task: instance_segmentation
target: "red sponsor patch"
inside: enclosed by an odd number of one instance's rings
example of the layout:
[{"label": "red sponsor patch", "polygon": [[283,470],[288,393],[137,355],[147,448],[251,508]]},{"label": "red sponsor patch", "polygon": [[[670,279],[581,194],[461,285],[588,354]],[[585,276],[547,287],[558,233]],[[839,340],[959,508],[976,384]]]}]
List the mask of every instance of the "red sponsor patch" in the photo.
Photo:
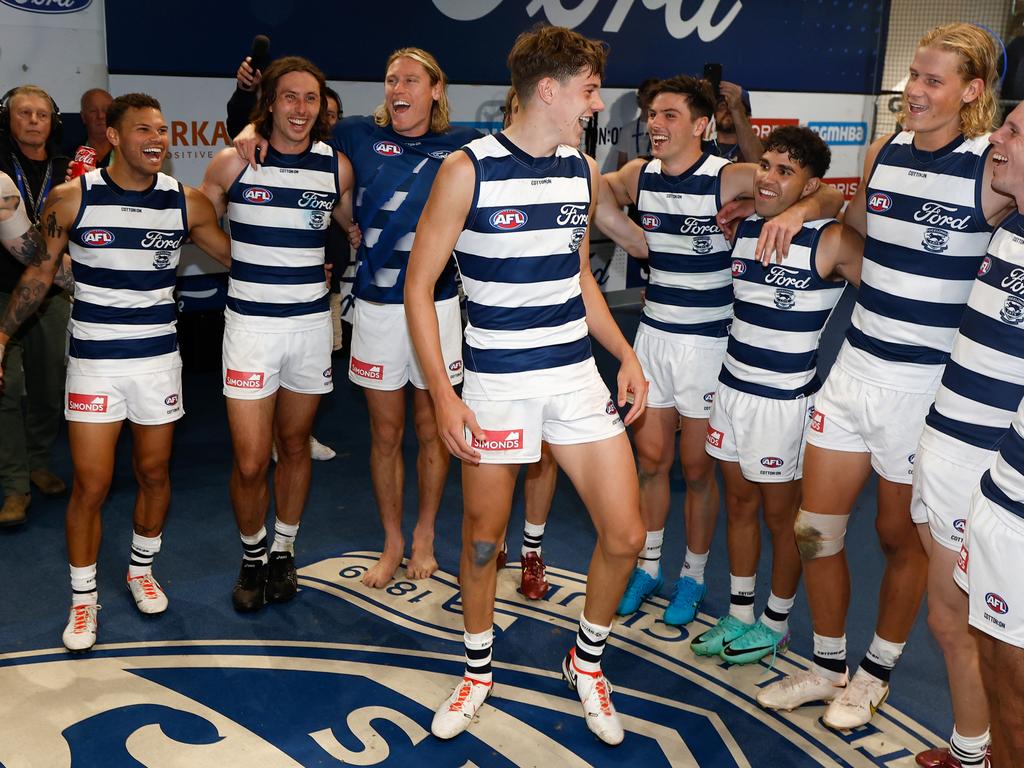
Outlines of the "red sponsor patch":
[{"label": "red sponsor patch", "polygon": [[708,425],[706,443],[717,448],[721,448],[723,443],[724,433],[715,429]]},{"label": "red sponsor patch", "polygon": [[798,118],[750,118],[751,125],[757,135],[762,139],[766,138],[775,128],[782,126],[795,126],[800,124]]},{"label": "red sponsor patch", "polygon": [[480,450],[495,451],[518,450],[523,448],[523,429],[507,429],[505,430],[483,430],[484,440],[479,440],[474,436],[472,442],[472,447]]},{"label": "red sponsor patch", "polygon": [[822,434],[824,430],[825,415],[816,409],[811,416],[811,429]]},{"label": "red sponsor patch", "polygon": [[969,553],[965,545],[962,545],[957,562],[957,568],[966,575],[968,572]]},{"label": "red sponsor patch", "polygon": [[106,413],[108,409],[108,395],[99,395],[81,394],[68,392],[68,410],[78,412],[101,413]]},{"label": "red sponsor patch", "polygon": [[351,372],[360,377],[378,381],[383,381],[384,367],[382,364],[376,364],[363,362],[352,356],[350,366]]},{"label": "red sponsor patch", "polygon": [[262,389],[264,385],[264,372],[254,372],[240,371],[228,368],[225,377],[225,385],[228,386],[243,389]]},{"label": "red sponsor patch", "polygon": [[845,201],[849,201],[853,199],[859,187],[860,177],[832,177],[822,179],[823,182],[831,185],[842,193]]}]

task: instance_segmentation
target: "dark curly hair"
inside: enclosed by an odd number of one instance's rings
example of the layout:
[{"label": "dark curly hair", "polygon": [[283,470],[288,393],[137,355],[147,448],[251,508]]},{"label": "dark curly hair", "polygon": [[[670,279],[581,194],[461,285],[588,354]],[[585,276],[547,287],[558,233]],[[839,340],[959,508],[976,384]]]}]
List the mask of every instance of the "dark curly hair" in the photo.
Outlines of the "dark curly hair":
[{"label": "dark curly hair", "polygon": [[684,96],[688,104],[692,121],[702,117],[711,118],[715,111],[716,100],[710,84],[705,80],[700,79],[687,75],[677,75],[672,77],[662,80],[651,86],[648,95],[647,105],[650,106],[658,95],[664,93],[672,93]]},{"label": "dark curly hair", "polygon": [[763,142],[764,150],[788,154],[790,159],[810,171],[812,177],[823,177],[828,170],[831,160],[830,149],[817,133],[807,127],[788,125],[775,128]]},{"label": "dark curly hair", "polygon": [[157,99],[147,94],[139,93],[129,93],[114,98],[107,110],[106,121],[107,126],[119,129],[119,122],[129,109],[142,109],[149,108],[161,110],[161,105]]}]

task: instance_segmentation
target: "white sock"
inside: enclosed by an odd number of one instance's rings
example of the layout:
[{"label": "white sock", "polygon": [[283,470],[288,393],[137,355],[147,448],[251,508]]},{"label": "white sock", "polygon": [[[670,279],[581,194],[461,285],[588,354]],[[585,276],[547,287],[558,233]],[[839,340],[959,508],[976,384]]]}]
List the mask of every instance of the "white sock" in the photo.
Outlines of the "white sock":
[{"label": "white sock", "polygon": [[152,572],[152,564],[155,556],[161,549],[161,534],[154,537],[145,537],[133,531],[131,550],[131,556],[128,574],[130,578],[136,578]]},{"label": "white sock", "polygon": [[754,600],[756,580],[756,576],[743,577],[730,574],[730,601],[729,614],[745,624],[751,625],[755,623],[754,608]]},{"label": "white sock", "polygon": [[545,531],[546,523],[536,524],[527,521],[524,523],[523,542],[521,552],[522,558],[530,553],[534,553],[540,556],[542,551],[542,544],[543,536]]},{"label": "white sock", "polygon": [[492,669],[491,664],[494,633],[492,628],[479,633],[464,632],[464,643],[466,663],[465,676],[489,685],[492,681]]},{"label": "white sock", "polygon": [[989,729],[980,735],[973,737],[967,737],[960,735],[954,726],[949,742],[951,755],[957,759],[964,768],[981,768],[985,763],[986,754],[991,738]]},{"label": "white sock", "polygon": [[835,683],[842,682],[847,673],[846,658],[846,635],[835,637],[823,636],[813,633],[813,668],[818,674]]},{"label": "white sock", "polygon": [[664,536],[664,529],[653,531],[647,531],[644,548],[639,555],[637,566],[652,578],[657,578],[660,566],[661,553]]},{"label": "white sock", "polygon": [[766,608],[760,619],[763,624],[774,631],[784,635],[788,629],[788,619],[795,602],[795,596],[788,598],[781,598],[771,592]]},{"label": "white sock", "polygon": [[267,534],[265,526],[261,526],[260,530],[255,534],[251,535],[239,534],[243,545],[243,560],[247,560],[260,562],[264,564],[268,564],[267,545]]},{"label": "white sock", "polygon": [[72,605],[96,604],[98,599],[96,576],[98,566],[94,563],[83,567],[70,566],[70,576],[72,591]]},{"label": "white sock", "polygon": [[688,577],[700,584],[704,584],[704,572],[709,556],[709,551],[702,554],[694,553],[687,547],[683,566],[680,572],[680,577]]},{"label": "white sock", "polygon": [[592,673],[600,671],[601,667],[601,659],[611,627],[597,625],[590,622],[581,614],[574,655],[574,665],[581,671]]},{"label": "white sock", "polygon": [[274,540],[271,547],[271,552],[287,552],[294,555],[294,543],[299,527],[299,523],[292,525],[284,523],[279,519],[275,518],[274,532],[275,532]]}]

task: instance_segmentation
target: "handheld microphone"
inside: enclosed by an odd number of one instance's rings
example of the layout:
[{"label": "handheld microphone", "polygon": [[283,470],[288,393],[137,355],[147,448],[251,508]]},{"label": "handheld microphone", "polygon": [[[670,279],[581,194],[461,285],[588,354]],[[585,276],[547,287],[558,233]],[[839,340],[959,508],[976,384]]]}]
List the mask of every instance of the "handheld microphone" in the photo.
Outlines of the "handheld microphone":
[{"label": "handheld microphone", "polygon": [[270,40],[268,36],[260,34],[254,37],[252,44],[250,55],[250,64],[254,70],[264,71],[270,62],[269,50],[270,46]]}]

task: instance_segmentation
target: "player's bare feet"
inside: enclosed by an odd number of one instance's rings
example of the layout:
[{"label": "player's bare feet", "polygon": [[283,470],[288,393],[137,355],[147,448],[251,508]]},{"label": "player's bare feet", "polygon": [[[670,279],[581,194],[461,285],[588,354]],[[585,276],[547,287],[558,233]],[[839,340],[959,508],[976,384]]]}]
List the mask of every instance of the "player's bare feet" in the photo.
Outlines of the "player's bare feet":
[{"label": "player's bare feet", "polygon": [[386,544],[385,549],[377,563],[370,568],[363,576],[361,580],[364,585],[371,588],[384,588],[393,580],[402,560],[404,544],[400,542],[394,548]]},{"label": "player's bare feet", "polygon": [[406,566],[407,577],[413,580],[418,580],[428,578],[437,570],[438,565],[434,556],[433,539],[433,531],[431,530],[428,535],[420,535],[418,531],[414,531],[411,555]]}]

